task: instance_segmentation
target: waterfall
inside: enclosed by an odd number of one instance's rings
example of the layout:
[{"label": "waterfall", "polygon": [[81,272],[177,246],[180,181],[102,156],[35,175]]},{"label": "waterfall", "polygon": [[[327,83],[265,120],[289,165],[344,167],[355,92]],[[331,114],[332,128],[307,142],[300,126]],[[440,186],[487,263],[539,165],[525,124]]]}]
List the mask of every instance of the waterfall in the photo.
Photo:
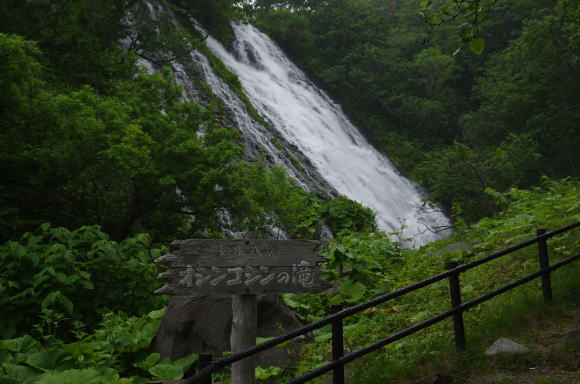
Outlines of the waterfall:
[{"label": "waterfall", "polygon": [[[253,160],[261,158],[269,164],[283,166],[302,188],[324,196],[333,196],[338,192],[372,209],[376,213],[380,230],[399,233],[404,225],[402,237],[413,239],[416,246],[442,237],[442,233],[433,233],[436,229],[449,226],[449,221],[440,211],[424,208],[421,200],[424,195],[418,185],[400,175],[387,158],[376,150],[350,121],[338,105],[312,83],[301,70],[292,63],[272,40],[252,26],[245,24],[231,24],[236,37],[231,52],[210,36],[206,40],[208,47],[233,72],[237,74],[251,103],[274,128],[270,129],[254,119],[248,111],[246,103],[215,73],[206,57],[195,50],[186,58],[182,57],[171,62],[176,80],[184,86],[184,98],[199,101],[203,106],[208,104],[207,96],[199,87],[200,80],[207,84],[214,96],[222,99],[229,118],[221,123],[239,129],[244,142],[245,158]],[[157,3],[147,2],[147,10],[153,20],[163,19],[178,23],[171,9]],[[161,67],[145,59],[139,59],[140,64],[150,72],[159,72]]]},{"label": "waterfall", "polygon": [[[310,82],[304,73],[289,60],[274,42],[251,25],[233,24],[236,39],[231,52],[210,36],[206,42],[214,54],[221,59],[230,70],[238,75],[246,93],[255,107],[282,135],[289,142],[294,144],[310,161],[321,176],[338,192],[376,211],[379,227],[384,231],[399,232],[403,223],[406,227],[402,237],[414,238],[416,244],[420,245],[442,237],[430,230],[450,225],[448,219],[439,211],[428,212],[422,205],[423,193],[417,185],[399,174],[389,160],[372,146],[349,120],[338,105],[331,100],[325,93]],[[223,97],[220,86],[208,81],[214,92]],[[211,71],[205,63],[201,63],[207,73]],[[267,147],[272,147],[271,143],[262,143]],[[204,61],[198,57],[196,61]]]}]

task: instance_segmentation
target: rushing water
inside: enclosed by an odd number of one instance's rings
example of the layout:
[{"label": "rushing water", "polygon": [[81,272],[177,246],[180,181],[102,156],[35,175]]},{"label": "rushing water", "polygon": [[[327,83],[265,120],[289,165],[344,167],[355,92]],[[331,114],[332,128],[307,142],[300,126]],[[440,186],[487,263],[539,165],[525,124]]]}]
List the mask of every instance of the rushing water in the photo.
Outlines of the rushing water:
[{"label": "rushing water", "polygon": [[[286,165],[281,156],[280,150],[276,148],[272,141],[271,137],[267,132],[266,128],[254,121],[248,112],[244,103],[213,71],[206,57],[197,51],[191,54],[193,60],[198,64],[203,74],[205,82],[209,85],[216,96],[223,100],[232,114],[237,127],[243,134],[246,148],[251,147],[259,147],[258,152],[262,152],[267,153],[274,164],[284,166]],[[298,176],[295,170],[286,167],[289,175],[298,180]],[[304,183],[298,183],[305,187]]]},{"label": "rushing water", "polygon": [[[400,231],[402,223],[407,227],[403,233],[404,237],[414,237],[418,245],[442,237],[430,231],[450,224],[441,212],[428,212],[421,208],[422,193],[416,184],[401,176],[387,158],[373,148],[337,105],[326,94],[311,83],[302,71],[295,66],[272,40],[252,26],[243,24],[234,24],[236,39],[232,53],[210,36],[207,41],[209,47],[240,79],[246,93],[256,107],[288,141],[292,142],[307,156],[327,182],[340,193],[369,207],[375,211],[381,229],[393,232]],[[223,89],[210,83],[214,92],[222,97]],[[197,62],[204,61],[198,57]]]}]

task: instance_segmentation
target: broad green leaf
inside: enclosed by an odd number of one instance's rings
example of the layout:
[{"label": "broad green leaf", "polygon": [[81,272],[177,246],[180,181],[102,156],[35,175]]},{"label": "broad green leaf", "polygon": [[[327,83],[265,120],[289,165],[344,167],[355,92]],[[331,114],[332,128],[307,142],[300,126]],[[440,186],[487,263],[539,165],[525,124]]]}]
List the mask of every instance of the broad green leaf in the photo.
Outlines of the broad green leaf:
[{"label": "broad green leaf", "polygon": [[314,338],[317,343],[323,343],[328,341],[332,338],[332,334],[329,332],[327,333],[321,334],[317,336]]},{"label": "broad green leaf", "polygon": [[148,370],[157,364],[161,359],[161,357],[159,353],[152,353],[144,360],[140,362],[132,364],[134,365],[134,366],[142,369],[147,371]]},{"label": "broad green leaf", "polygon": [[134,236],[136,240],[146,246],[149,246],[151,242],[150,237],[148,234],[141,233]]},{"label": "broad green leaf", "polygon": [[181,367],[184,372],[188,370],[198,359],[199,355],[195,354],[191,354],[176,360],[173,363]]},{"label": "broad green leaf", "polygon": [[366,286],[359,282],[354,282],[351,280],[347,280],[339,287],[339,291],[345,295],[349,296],[351,300],[356,301],[362,298],[362,297],[366,291]]},{"label": "broad green leaf", "polygon": [[10,377],[16,380],[20,384],[28,384],[34,382],[41,374],[42,376],[42,371],[32,367],[10,364],[4,364],[3,366],[6,376]]},{"label": "broad green leaf", "polygon": [[83,278],[89,280],[91,276],[89,272],[85,271],[78,271],[78,274]]},{"label": "broad green leaf", "polygon": [[411,321],[414,322],[421,322],[429,318],[430,313],[427,311],[421,311],[410,318]]},{"label": "broad green leaf", "polygon": [[88,368],[86,369],[74,369],[58,372],[50,372],[43,375],[35,384],[111,384],[119,383],[119,376],[111,369],[98,370],[94,368]]},{"label": "broad green leaf", "polygon": [[184,373],[183,369],[180,366],[167,363],[161,363],[149,369],[148,372],[153,375],[154,378],[160,380],[177,380],[181,379]]},{"label": "broad green leaf", "polygon": [[10,352],[27,353],[36,350],[40,348],[40,343],[28,335],[19,338],[6,340],[0,340],[0,349],[5,350],[12,351]]},{"label": "broad green leaf", "polygon": [[258,380],[266,380],[278,375],[282,373],[283,372],[281,368],[277,367],[267,367],[265,368],[258,366],[255,369],[255,375]]},{"label": "broad green leaf", "polygon": [[72,360],[72,356],[61,350],[53,348],[32,353],[26,358],[26,363],[31,366],[45,371],[54,370],[64,370],[73,368],[74,364]]},{"label": "broad green leaf", "polygon": [[162,319],[165,313],[165,308],[163,308],[161,309],[152,311],[147,314],[148,317],[152,319],[157,320]]},{"label": "broad green leaf", "polygon": [[0,367],[3,363],[7,363],[11,361],[12,361],[12,353],[9,352],[5,350],[0,350]]},{"label": "broad green leaf", "polygon": [[304,304],[300,301],[300,297],[298,295],[290,293],[286,293],[288,294],[282,294],[282,300],[283,298],[285,304],[294,309],[302,308],[303,309],[309,309],[308,305]]},{"label": "broad green leaf", "polygon": [[479,55],[483,52],[485,47],[485,43],[483,39],[481,38],[475,38],[469,42],[469,47],[471,51],[478,55]]},{"label": "broad green leaf", "polygon": [[6,376],[0,376],[0,384],[19,384],[17,380],[16,382],[16,379]]},{"label": "broad green leaf", "polygon": [[43,311],[50,307],[56,303],[61,304],[62,306],[69,314],[73,312],[73,303],[65,296],[59,291],[54,291],[47,295],[47,296],[43,301],[41,307]]}]

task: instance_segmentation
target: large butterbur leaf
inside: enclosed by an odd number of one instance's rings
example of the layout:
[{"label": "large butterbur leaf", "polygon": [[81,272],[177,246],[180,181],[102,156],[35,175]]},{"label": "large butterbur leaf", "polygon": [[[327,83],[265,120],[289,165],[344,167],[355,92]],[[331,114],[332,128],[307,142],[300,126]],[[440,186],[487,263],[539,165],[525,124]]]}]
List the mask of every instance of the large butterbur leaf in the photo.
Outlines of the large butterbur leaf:
[{"label": "large butterbur leaf", "polygon": [[7,377],[13,380],[17,383],[22,384],[28,384],[34,382],[42,373],[42,371],[35,368],[25,366],[10,364],[4,364],[3,367]]},{"label": "large butterbur leaf", "polygon": [[74,363],[71,355],[59,349],[52,348],[35,352],[29,355],[26,360],[26,363],[32,367],[45,371],[54,370],[66,370],[74,367]]},{"label": "large butterbur leaf", "polygon": [[94,368],[88,368],[86,369],[73,369],[64,371],[47,373],[40,378],[35,384],[77,384],[81,383],[86,384],[114,384],[123,382],[119,378],[118,374],[113,369],[108,369],[98,370]]}]

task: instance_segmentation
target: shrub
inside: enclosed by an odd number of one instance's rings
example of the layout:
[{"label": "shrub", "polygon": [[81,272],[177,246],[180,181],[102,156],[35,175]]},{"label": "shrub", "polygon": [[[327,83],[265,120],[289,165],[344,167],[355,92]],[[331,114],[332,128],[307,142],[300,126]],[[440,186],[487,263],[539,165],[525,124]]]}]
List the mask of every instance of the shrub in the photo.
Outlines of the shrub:
[{"label": "shrub", "polygon": [[355,201],[348,199],[342,195],[327,202],[322,208],[322,215],[326,223],[334,233],[338,233],[342,231],[365,232],[371,232],[377,230],[376,218],[374,212],[370,209]]},{"label": "shrub", "polygon": [[160,249],[152,248],[148,234],[142,234],[126,239],[120,243],[111,240],[95,226],[87,226],[71,231],[65,228],[56,228],[44,223],[35,233],[25,233],[19,241],[9,241],[0,247],[0,262],[3,267],[0,273],[0,304],[3,314],[0,323],[1,336],[6,338],[29,331],[33,325],[41,321],[41,313],[59,313],[71,320],[82,321],[92,328],[104,312],[122,310],[129,314],[140,315],[163,305],[165,298],[153,295],[154,290],[161,285],[156,279],[157,269],[151,261],[162,253]]}]

